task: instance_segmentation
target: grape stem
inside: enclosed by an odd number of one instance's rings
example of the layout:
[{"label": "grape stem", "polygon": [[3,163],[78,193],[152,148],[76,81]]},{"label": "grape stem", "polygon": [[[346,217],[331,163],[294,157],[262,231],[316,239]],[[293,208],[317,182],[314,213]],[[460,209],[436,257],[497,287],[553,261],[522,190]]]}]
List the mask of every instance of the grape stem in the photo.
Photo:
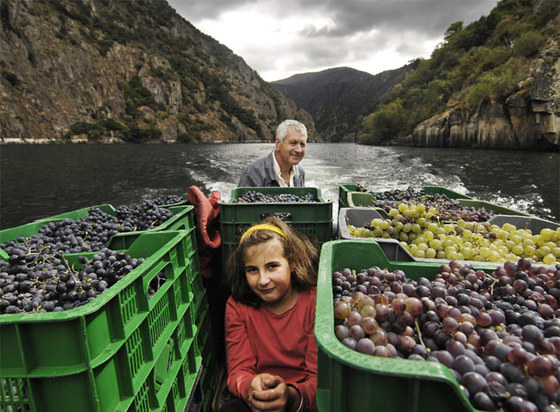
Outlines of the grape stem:
[{"label": "grape stem", "polygon": [[417,319],[414,320],[414,321],[417,334],[418,337],[421,345],[425,348],[428,353],[430,351],[429,348],[426,347],[422,339],[422,336],[420,328]]},{"label": "grape stem", "polygon": [[489,285],[490,295],[493,296],[493,287],[498,281],[498,279],[494,279],[494,280],[490,286]]}]

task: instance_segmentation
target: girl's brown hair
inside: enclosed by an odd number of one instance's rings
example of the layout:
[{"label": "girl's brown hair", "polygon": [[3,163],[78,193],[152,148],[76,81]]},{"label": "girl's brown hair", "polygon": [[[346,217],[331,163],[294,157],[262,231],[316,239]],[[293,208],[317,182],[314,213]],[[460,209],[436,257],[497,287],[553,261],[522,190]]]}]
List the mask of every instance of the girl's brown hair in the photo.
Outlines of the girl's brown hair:
[{"label": "girl's brown hair", "polygon": [[277,217],[270,217],[257,224],[265,223],[273,225],[281,229],[285,237],[271,230],[263,229],[250,232],[240,242],[228,259],[225,275],[226,282],[234,299],[251,306],[259,307],[261,303],[260,299],[251,290],[247,282],[245,272],[245,255],[247,248],[263,243],[275,238],[281,242],[284,250],[284,256],[293,268],[291,275],[292,286],[297,290],[301,291],[316,285],[317,275],[318,247],[309,239],[292,228]]}]

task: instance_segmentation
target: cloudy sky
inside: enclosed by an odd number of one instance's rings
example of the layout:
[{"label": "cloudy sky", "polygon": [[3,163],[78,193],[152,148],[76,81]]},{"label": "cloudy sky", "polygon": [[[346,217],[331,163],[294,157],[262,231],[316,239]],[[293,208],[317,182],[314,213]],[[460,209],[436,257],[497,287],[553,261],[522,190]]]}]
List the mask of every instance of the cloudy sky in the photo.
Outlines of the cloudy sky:
[{"label": "cloudy sky", "polygon": [[454,22],[461,21],[466,25],[488,14],[499,0],[167,0],[178,13],[204,33],[219,41],[241,57],[267,81],[279,80],[298,73],[322,71],[329,68],[346,66],[374,74],[397,68],[418,57],[429,58],[436,45],[442,41],[446,29]]}]

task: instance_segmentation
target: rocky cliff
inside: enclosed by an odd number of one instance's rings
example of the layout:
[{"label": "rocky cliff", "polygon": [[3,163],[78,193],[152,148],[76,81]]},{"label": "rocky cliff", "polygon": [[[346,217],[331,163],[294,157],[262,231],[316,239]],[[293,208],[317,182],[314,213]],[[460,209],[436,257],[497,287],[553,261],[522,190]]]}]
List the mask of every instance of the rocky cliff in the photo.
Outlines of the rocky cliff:
[{"label": "rocky cliff", "polygon": [[505,104],[494,102],[488,99],[482,101],[476,110],[472,112],[459,105],[448,107],[448,110],[425,121],[416,127],[412,135],[398,140],[400,144],[407,143],[415,146],[428,147],[459,147],[507,149],[557,150],[560,145],[560,50],[557,40],[544,50],[532,65],[530,77],[520,85],[520,90],[507,98]]},{"label": "rocky cliff", "polygon": [[276,125],[286,118],[295,118],[304,122],[310,130],[310,140],[318,140],[311,116],[275,90],[241,59],[215,40],[203,34],[180,16],[163,0],[133,0],[129,1],[87,0],[80,1],[62,0],[12,0],[0,2],[0,142],[141,141],[218,141],[231,142],[272,141]]}]

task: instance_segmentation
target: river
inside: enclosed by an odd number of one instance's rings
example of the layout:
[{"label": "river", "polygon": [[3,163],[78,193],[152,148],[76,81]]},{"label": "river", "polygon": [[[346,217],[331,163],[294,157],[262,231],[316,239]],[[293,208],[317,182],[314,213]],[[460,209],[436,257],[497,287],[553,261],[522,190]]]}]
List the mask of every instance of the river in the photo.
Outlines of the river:
[{"label": "river", "polygon": [[[212,191],[219,191],[223,200],[229,200],[244,166],[258,157],[265,156],[273,147],[272,143],[248,144],[195,144],[47,145],[0,145],[0,229],[16,226],[59,213],[97,204],[109,203],[114,206],[137,203],[144,199],[171,194],[183,194],[192,185],[198,185],[207,195]],[[427,185],[443,186],[479,199],[499,204],[555,221],[560,221],[560,153],[458,149],[365,146],[348,143],[311,143],[301,164],[306,169],[306,185],[320,188],[323,200],[332,200],[337,211],[338,184],[361,184],[371,190],[379,191],[410,186],[417,188]]]}]

